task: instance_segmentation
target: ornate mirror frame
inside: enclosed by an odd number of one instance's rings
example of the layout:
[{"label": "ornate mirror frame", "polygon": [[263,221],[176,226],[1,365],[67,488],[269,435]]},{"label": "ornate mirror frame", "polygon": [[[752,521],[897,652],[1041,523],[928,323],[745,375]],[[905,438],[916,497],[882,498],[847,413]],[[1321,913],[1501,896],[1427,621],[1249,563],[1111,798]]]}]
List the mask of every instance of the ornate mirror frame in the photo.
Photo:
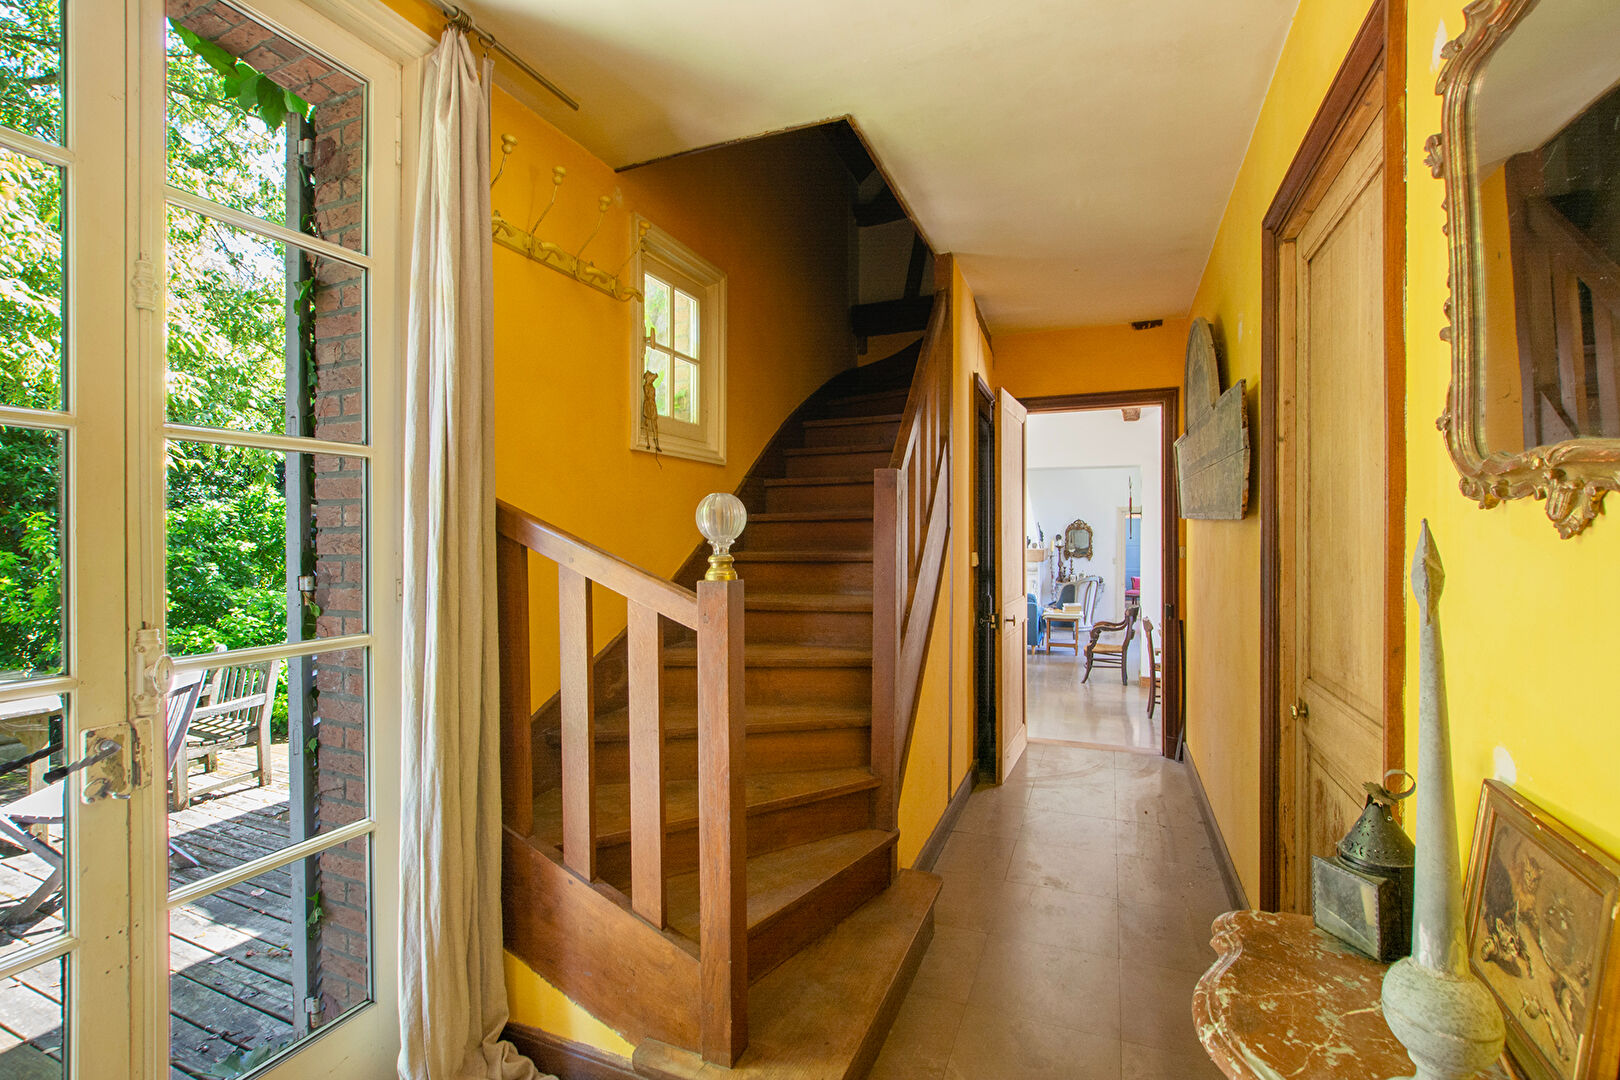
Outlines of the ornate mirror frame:
[{"label": "ornate mirror frame", "polygon": [[1480,442],[1480,346],[1483,317],[1476,297],[1478,242],[1474,190],[1475,135],[1470,114],[1479,71],[1507,33],[1535,4],[1537,0],[1475,0],[1464,9],[1465,26],[1461,34],[1442,48],[1444,64],[1435,91],[1443,97],[1441,132],[1425,140],[1426,161],[1434,177],[1445,180],[1450,296],[1445,306],[1448,325],[1440,335],[1452,345],[1452,377],[1447,406],[1438,423],[1460,476],[1460,490],[1486,509],[1504,500],[1529,497],[1545,500],[1545,512],[1562,538],[1571,538],[1591,523],[1608,491],[1620,489],[1620,439],[1590,437],[1567,440],[1514,453],[1489,451]]},{"label": "ornate mirror frame", "polygon": [[[1063,539],[1063,553],[1066,557],[1088,559],[1092,558],[1094,547],[1094,533],[1090,526],[1082,520],[1076,519],[1065,528]],[[1086,538],[1085,546],[1083,550],[1073,547],[1070,541],[1071,535],[1079,530],[1084,530]]]}]

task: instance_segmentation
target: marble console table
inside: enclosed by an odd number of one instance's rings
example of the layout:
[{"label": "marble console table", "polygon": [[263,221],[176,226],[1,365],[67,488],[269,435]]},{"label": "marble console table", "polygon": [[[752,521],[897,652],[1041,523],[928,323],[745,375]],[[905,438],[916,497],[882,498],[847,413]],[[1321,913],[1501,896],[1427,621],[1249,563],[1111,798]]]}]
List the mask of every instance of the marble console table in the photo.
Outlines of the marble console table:
[{"label": "marble console table", "polygon": [[[1192,1008],[1197,1033],[1209,1056],[1230,1080],[1386,1080],[1413,1075],[1412,1063],[1385,1023],[1379,1001],[1385,965],[1365,957],[1316,929],[1305,915],[1239,911],[1222,915],[1214,922],[1212,944],[1219,958],[1197,983]],[[1505,1080],[1511,1075],[1498,1065],[1482,1077]]]}]

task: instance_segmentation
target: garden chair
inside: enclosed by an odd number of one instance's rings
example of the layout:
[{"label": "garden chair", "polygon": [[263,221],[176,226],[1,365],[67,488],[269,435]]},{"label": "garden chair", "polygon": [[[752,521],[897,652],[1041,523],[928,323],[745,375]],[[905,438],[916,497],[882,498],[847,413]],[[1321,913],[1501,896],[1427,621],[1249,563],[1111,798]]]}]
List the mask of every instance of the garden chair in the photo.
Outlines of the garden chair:
[{"label": "garden chair", "polygon": [[[261,788],[273,783],[270,721],[279,673],[279,659],[258,664],[227,665],[211,670],[191,720],[182,753],[172,758],[170,808],[174,811],[183,810],[194,798],[253,777]],[[220,750],[249,746],[256,746],[256,767],[224,777],[218,776]],[[202,785],[193,784],[189,774],[192,761],[204,760],[206,773],[214,778]]]},{"label": "garden chair", "polygon": [[[49,841],[49,835],[35,836],[31,830],[36,827],[60,827],[64,822],[69,778],[65,777],[24,797],[0,807],[0,838],[39,857],[50,871],[34,892],[0,916],[0,924],[17,924],[29,918],[49,899],[60,890],[63,874],[63,856]],[[174,761],[182,746],[203,685],[204,672],[199,671],[175,675],[167,696],[166,745],[169,760]],[[169,847],[170,854],[194,866],[201,864],[171,841]]]}]

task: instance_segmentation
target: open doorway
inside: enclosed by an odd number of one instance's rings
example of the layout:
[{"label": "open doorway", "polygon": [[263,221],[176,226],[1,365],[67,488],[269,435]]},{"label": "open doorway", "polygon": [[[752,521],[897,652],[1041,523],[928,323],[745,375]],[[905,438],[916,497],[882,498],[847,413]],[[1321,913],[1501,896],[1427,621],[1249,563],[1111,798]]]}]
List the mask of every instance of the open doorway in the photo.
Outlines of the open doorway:
[{"label": "open doorway", "polygon": [[1180,735],[1179,546],[1171,463],[1172,444],[1177,427],[1177,391],[1169,389],[1133,393],[1028,399],[1025,474],[1026,590],[1030,612],[1027,633],[1027,712],[1029,738],[1178,756]]}]

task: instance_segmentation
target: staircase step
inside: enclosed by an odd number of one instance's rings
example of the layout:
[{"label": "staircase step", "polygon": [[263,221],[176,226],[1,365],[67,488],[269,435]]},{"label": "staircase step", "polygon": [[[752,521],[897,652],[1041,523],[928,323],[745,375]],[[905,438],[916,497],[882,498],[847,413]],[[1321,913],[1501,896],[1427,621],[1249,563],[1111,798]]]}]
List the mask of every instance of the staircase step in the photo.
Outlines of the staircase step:
[{"label": "staircase step", "polygon": [[855,475],[889,467],[893,452],[893,441],[888,442],[853,446],[816,446],[788,449],[784,451],[787,473],[790,478]]},{"label": "staircase step", "polygon": [[774,478],[764,480],[767,513],[844,510],[873,510],[873,474],[868,472],[862,475],[797,478]]},{"label": "staircase step", "polygon": [[775,969],[751,988],[749,996],[749,1046],[732,1069],[704,1063],[699,1055],[651,1038],[639,1041],[632,1060],[636,1073],[651,1080],[856,1080],[868,1074],[933,935],[933,907],[942,882],[934,874],[901,870],[891,887],[855,911],[829,933]]},{"label": "staircase step", "polygon": [[872,594],[868,592],[833,593],[749,594],[745,593],[745,633],[747,641],[759,644],[836,645],[869,649],[872,639]]},{"label": "staircase step", "polygon": [[[799,705],[750,705],[746,706],[745,735],[746,770],[750,774],[802,770],[807,762],[826,768],[865,767],[870,763],[870,708]],[[665,704],[665,775],[671,779],[694,779],[697,774],[697,710],[695,704]],[[626,780],[629,774],[628,711],[624,707],[597,715],[595,726],[599,783]],[[561,740],[557,728],[545,732],[546,741],[555,748]]]},{"label": "staircase step", "polygon": [[909,393],[909,386],[894,389],[842,396],[833,399],[826,406],[826,418],[871,417],[903,412]]},{"label": "staircase step", "polygon": [[895,412],[869,416],[836,417],[804,421],[802,427],[805,446],[857,445],[871,443],[884,443],[892,448],[896,440],[903,413]]},{"label": "staircase step", "polygon": [[[745,699],[751,706],[780,704],[831,705],[853,708],[870,707],[872,689],[871,648],[834,645],[799,645],[763,642],[745,646],[744,677]],[[672,645],[666,648],[664,682],[666,700],[697,701],[696,650],[692,644]]]},{"label": "staircase step", "polygon": [[738,574],[749,588],[768,593],[803,592],[870,592],[872,588],[872,555],[870,550],[829,550],[764,550],[744,549],[733,552]]},{"label": "staircase step", "polygon": [[738,550],[801,549],[871,550],[873,533],[873,507],[868,505],[862,508],[839,510],[814,510],[750,515]]},{"label": "staircase step", "polygon": [[[821,668],[870,667],[872,659],[870,647],[865,649],[831,646],[802,646],[775,644],[746,644],[745,649],[744,668]],[[696,667],[697,659],[696,646],[689,644],[669,646],[665,652],[666,667]]]},{"label": "staircase step", "polygon": [[[755,983],[796,952],[833,928],[839,921],[890,885],[893,850],[899,833],[867,829],[831,837],[753,857],[747,860],[749,959],[749,980]],[[694,872],[669,879],[667,886],[669,928],[701,945],[698,873]]]},{"label": "staircase step", "polygon": [[[879,782],[865,767],[840,768],[747,775],[746,784],[748,854],[761,854],[870,826],[871,791]],[[630,847],[628,784],[598,783],[596,789],[598,853],[598,877],[621,888],[628,886]],[[666,868],[672,876],[697,869],[697,782],[692,779],[671,779],[666,785]],[[555,788],[537,793],[534,803],[534,842],[560,848],[562,832],[561,791]]]}]

